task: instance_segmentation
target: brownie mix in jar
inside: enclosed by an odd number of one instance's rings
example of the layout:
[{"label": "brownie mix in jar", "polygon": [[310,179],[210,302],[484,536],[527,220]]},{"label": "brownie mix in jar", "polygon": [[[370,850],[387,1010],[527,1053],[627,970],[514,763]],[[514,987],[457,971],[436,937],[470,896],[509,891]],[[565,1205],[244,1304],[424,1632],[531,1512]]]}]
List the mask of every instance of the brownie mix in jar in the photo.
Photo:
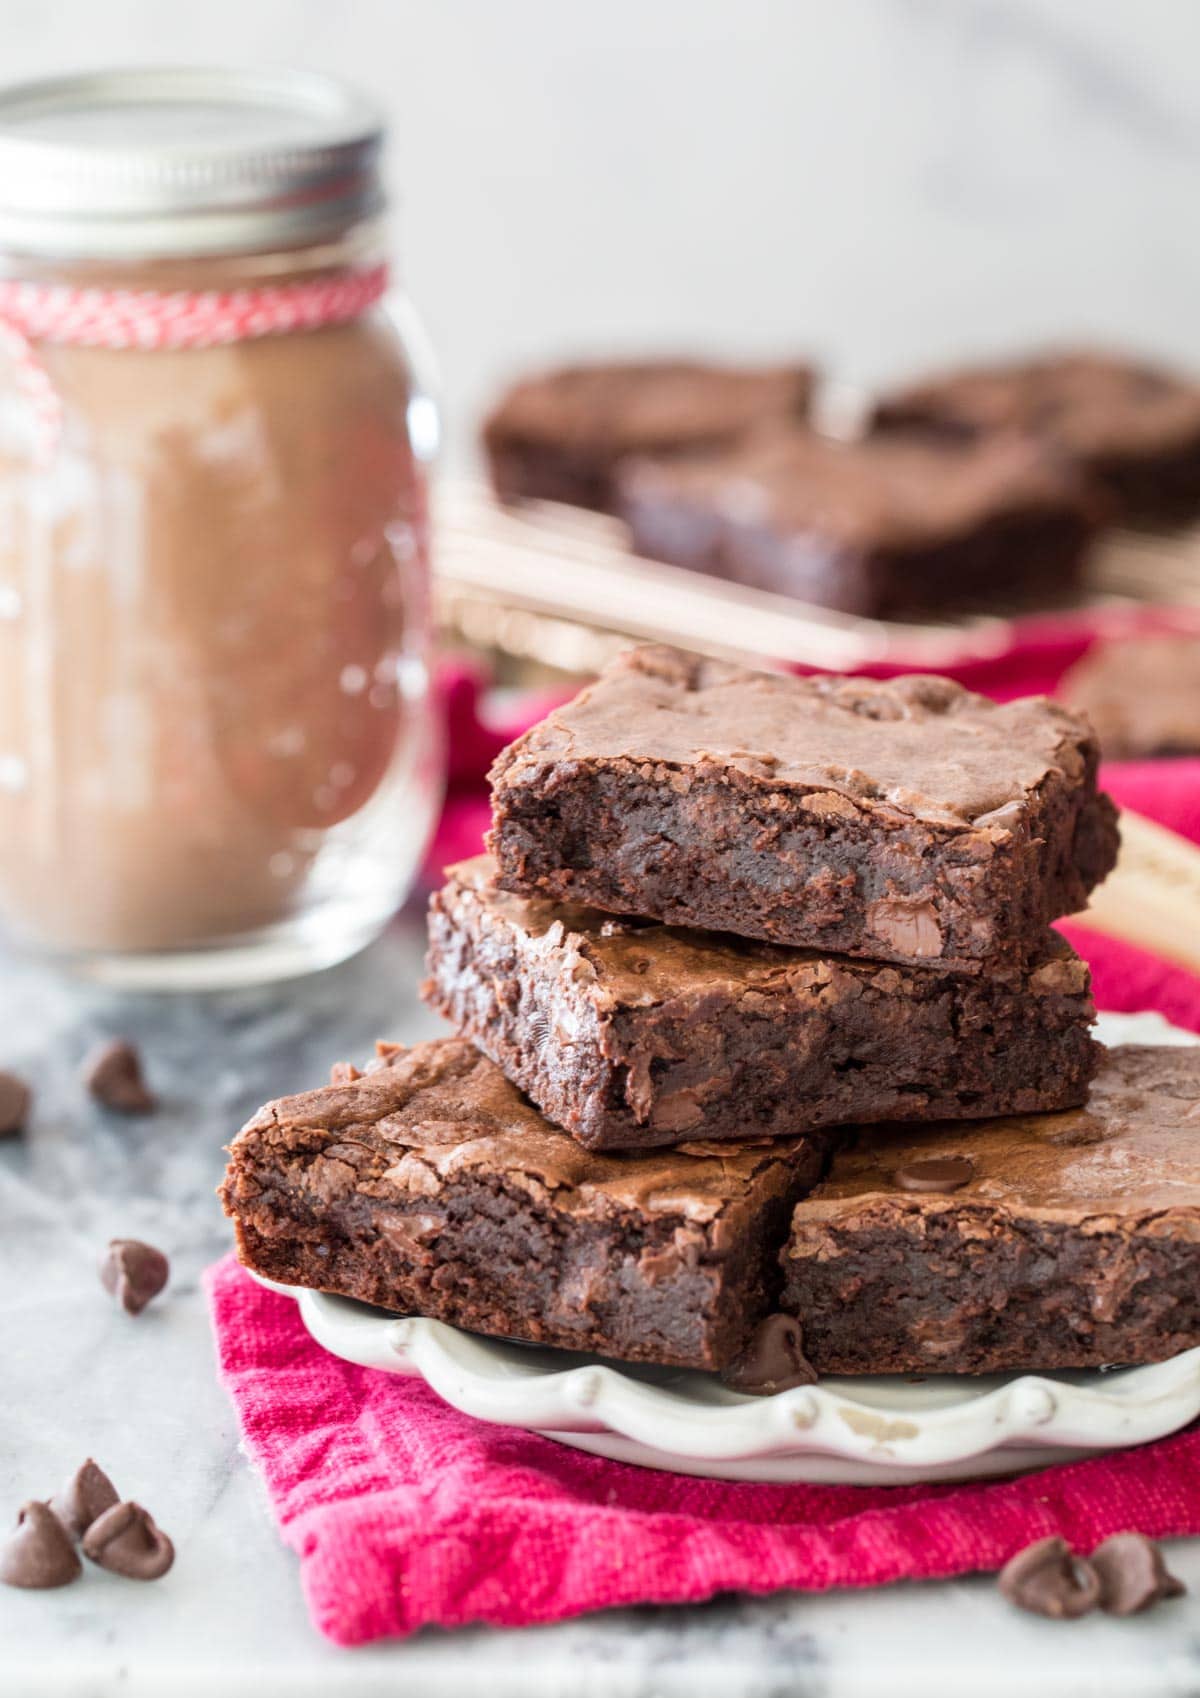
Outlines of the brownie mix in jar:
[{"label": "brownie mix in jar", "polygon": [[441,773],[427,700],[428,583],[425,471],[432,417],[389,300],[377,165],[379,125],[351,94],[319,77],[147,72],[64,79],[0,95],[0,918],[14,934],[128,983],[214,983],[271,976],[337,960],[373,936],[406,893],[436,806]]}]

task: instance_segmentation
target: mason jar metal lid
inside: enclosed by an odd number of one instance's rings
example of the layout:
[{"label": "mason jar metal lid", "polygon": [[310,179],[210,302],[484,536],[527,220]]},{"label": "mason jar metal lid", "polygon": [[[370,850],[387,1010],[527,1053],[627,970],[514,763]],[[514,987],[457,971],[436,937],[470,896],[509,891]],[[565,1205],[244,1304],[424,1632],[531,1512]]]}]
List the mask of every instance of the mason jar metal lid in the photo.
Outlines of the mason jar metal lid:
[{"label": "mason jar metal lid", "polygon": [[0,88],[0,248],[50,257],[173,256],[249,251],[319,240],[377,212],[384,202],[379,170],[384,128],[378,112],[357,93],[331,78],[299,70],[125,69],[75,75]]}]

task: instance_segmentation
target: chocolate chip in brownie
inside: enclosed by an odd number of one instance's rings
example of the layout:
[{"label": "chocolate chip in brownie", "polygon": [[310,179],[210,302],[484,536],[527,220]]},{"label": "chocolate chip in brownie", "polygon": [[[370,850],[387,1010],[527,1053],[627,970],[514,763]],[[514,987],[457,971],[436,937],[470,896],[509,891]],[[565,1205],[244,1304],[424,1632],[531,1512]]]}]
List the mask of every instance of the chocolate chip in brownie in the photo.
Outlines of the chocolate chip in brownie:
[{"label": "chocolate chip in brownie", "polygon": [[898,1189],[914,1192],[950,1192],[965,1186],[974,1176],[974,1165],[968,1158],[955,1157],[951,1158],[922,1160],[908,1164],[895,1170],[892,1177]]},{"label": "chocolate chip in brownie", "polygon": [[802,1331],[797,1321],[792,1317],[776,1313],[767,1316],[758,1324],[745,1348],[721,1375],[724,1383],[734,1390],[751,1395],[769,1395],[818,1381],[817,1373],[804,1356]]}]

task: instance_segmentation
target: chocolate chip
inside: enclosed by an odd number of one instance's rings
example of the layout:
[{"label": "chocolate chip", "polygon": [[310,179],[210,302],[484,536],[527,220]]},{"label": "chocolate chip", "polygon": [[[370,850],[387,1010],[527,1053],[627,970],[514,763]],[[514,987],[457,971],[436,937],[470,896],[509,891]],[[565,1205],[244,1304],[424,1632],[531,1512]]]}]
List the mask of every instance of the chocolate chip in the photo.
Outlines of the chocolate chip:
[{"label": "chocolate chip", "polygon": [[107,1475],[89,1457],[50,1501],[49,1507],[72,1537],[78,1540],[96,1518],[119,1501],[118,1493]]},{"label": "chocolate chip", "polygon": [[1185,1585],[1168,1571],[1161,1550],[1153,1541],[1138,1533],[1125,1533],[1111,1536],[1094,1551],[1090,1560],[1100,1579],[1100,1607],[1107,1613],[1117,1616],[1125,1616],[1141,1612],[1159,1601],[1176,1597],[1186,1593]]},{"label": "chocolate chip", "polygon": [[333,1064],[330,1071],[330,1086],[339,1086],[354,1082],[362,1078],[363,1074],[352,1062],[342,1061]]},{"label": "chocolate chip", "polygon": [[977,828],[1002,830],[1011,834],[1020,826],[1028,811],[1025,803],[1013,799],[977,817],[972,822]]},{"label": "chocolate chip", "polygon": [[150,1245],[134,1240],[116,1239],[111,1241],[105,1256],[100,1265],[100,1276],[105,1289],[115,1296],[128,1314],[137,1315],[164,1289],[169,1276],[169,1261],[163,1253]]},{"label": "chocolate chip", "polygon": [[599,935],[604,938],[619,937],[647,931],[658,923],[647,918],[631,915],[610,916],[602,920],[599,929]]},{"label": "chocolate chip", "polygon": [[16,1075],[7,1071],[0,1071],[0,1137],[11,1136],[22,1131],[26,1122],[31,1104],[31,1094],[26,1084]]},{"label": "chocolate chip", "polygon": [[157,1106],[157,1100],[144,1081],[140,1056],[136,1048],[126,1040],[114,1040],[94,1050],[84,1064],[84,1081],[91,1095],[106,1108],[130,1115],[152,1113]]},{"label": "chocolate chip", "polygon": [[76,1579],[83,1569],[69,1535],[46,1503],[32,1501],[25,1504],[19,1512],[17,1530],[0,1550],[0,1583],[27,1589],[47,1589],[62,1586]]},{"label": "chocolate chip", "polygon": [[82,1548],[88,1558],[107,1570],[128,1578],[148,1581],[159,1578],[169,1570],[174,1560],[174,1548],[171,1541],[158,1527],[148,1512],[135,1502],[124,1502],[111,1507],[94,1521],[83,1537]]},{"label": "chocolate chip", "polygon": [[1075,1619],[1091,1611],[1099,1602],[1101,1590],[1100,1577],[1090,1563],[1076,1556],[1061,1537],[1051,1536],[1031,1544],[1012,1558],[999,1575],[999,1589],[1007,1599],[1024,1610],[1053,1619]]},{"label": "chocolate chip", "polygon": [[917,1161],[895,1170],[892,1176],[894,1184],[900,1189],[915,1192],[946,1192],[955,1190],[967,1184],[974,1176],[974,1164],[966,1158],[942,1158]]},{"label": "chocolate chip", "polygon": [[801,1327],[793,1317],[776,1313],[767,1317],[757,1326],[745,1348],[723,1372],[722,1379],[731,1389],[751,1395],[769,1395],[818,1381],[817,1373],[804,1356]]}]

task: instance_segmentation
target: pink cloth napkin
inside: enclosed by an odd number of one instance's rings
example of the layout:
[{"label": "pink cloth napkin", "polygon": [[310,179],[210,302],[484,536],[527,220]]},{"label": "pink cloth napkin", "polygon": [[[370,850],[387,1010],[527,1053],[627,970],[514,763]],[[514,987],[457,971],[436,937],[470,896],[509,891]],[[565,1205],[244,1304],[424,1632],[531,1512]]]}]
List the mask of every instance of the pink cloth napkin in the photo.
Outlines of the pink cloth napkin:
[{"label": "pink cloth napkin", "polygon": [[[1158,1537],[1200,1533],[1200,1431],[1002,1483],[874,1488],[725,1484],[628,1467],[460,1415],[423,1384],[357,1368],[327,1355],[310,1340],[291,1301],[260,1289],[227,1257],[206,1275],[221,1375],[233,1399],[251,1456],[262,1471],[283,1537],[297,1554],[313,1621],[331,1639],[346,1646],[435,1624],[527,1625],[621,1604],[699,1601],[721,1591],[821,1590],[995,1569],[1029,1541],[1056,1532],[1084,1551],[1112,1532],[1133,1529]],[[481,678],[472,668],[457,668],[444,677],[452,753],[450,795],[429,868],[476,852],[488,814],[481,776],[503,742],[552,704],[543,699],[505,727],[479,717]],[[1178,1024],[1200,1031],[1200,980],[1143,953],[1075,926],[1063,928],[1091,962],[1098,1004],[1110,1009],[1157,1009]],[[1120,801],[1200,841],[1200,760],[1110,765],[1104,779]],[[1000,695],[1051,687],[1093,635],[1059,623],[1036,631],[1015,655],[958,669],[963,681]]]},{"label": "pink cloth napkin", "polygon": [[1085,1552],[1114,1531],[1139,1530],[1156,1537],[1200,1532],[1200,1430],[1150,1445],[996,1484],[875,1488],[726,1484],[610,1463],[524,1432],[489,1425],[460,1415],[423,1384],[354,1367],[324,1353],[305,1333],[293,1302],[254,1285],[229,1256],[206,1274],[222,1375],[234,1399],[250,1454],[263,1473],[284,1539],[297,1555],[310,1612],[319,1630],[346,1646],[428,1625],[529,1625],[623,1604],[699,1601],[722,1591],[821,1590],[995,1569],[1032,1539],[1057,1532]]}]

